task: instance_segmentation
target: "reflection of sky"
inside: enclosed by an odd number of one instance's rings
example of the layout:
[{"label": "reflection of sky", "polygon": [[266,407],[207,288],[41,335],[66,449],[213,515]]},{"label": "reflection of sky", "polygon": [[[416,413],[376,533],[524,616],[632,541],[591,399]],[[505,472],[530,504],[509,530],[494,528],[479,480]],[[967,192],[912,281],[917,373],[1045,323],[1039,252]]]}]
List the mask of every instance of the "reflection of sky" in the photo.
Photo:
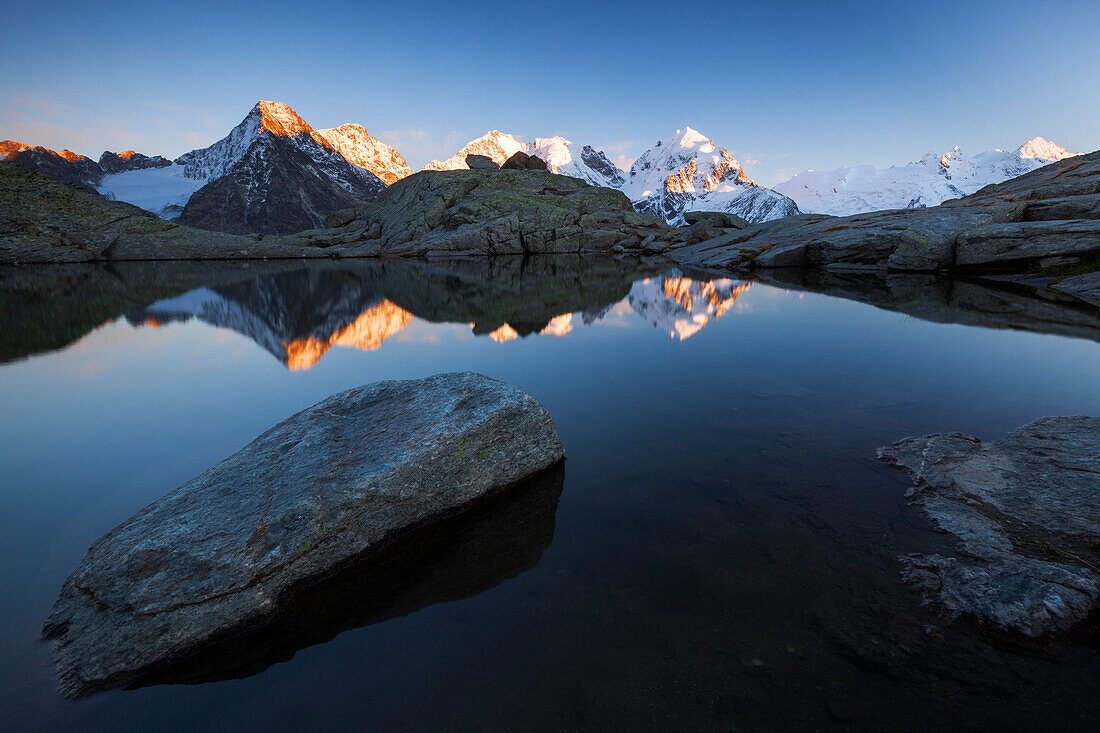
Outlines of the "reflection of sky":
[{"label": "reflection of sky", "polygon": [[[476,608],[546,574],[582,567],[601,553],[579,546],[578,533],[630,545],[638,538],[614,532],[637,521],[641,499],[662,517],[682,506],[705,515],[725,506],[702,494],[724,480],[752,495],[784,495],[796,480],[812,486],[826,474],[839,501],[856,489],[848,477],[854,469],[873,476],[859,485],[872,493],[902,481],[874,462],[874,448],[903,436],[951,429],[994,437],[1043,414],[1100,414],[1100,344],[1086,340],[931,323],[846,300],[755,285],[740,295],[734,308],[686,341],[671,339],[620,301],[588,328],[573,314],[566,337],[535,334],[499,344],[472,333],[468,323],[433,324],[417,318],[374,351],[334,347],[309,371],[294,372],[245,336],[195,320],[136,328],[121,320],[102,326],[63,350],[0,366],[0,587],[8,590],[0,621],[0,707],[76,716],[121,715],[155,719],[160,705],[188,700],[195,708],[244,717],[240,704],[262,688],[273,700],[336,668],[356,662],[355,679],[373,674],[345,645],[353,635],[307,653],[251,681],[181,689],[170,687],[112,697],[58,712],[48,648],[35,635],[61,583],[94,539],[145,505],[224,458],[285,417],[335,392],[377,380],[470,369],[523,387],[550,410],[569,456],[556,542],[527,580],[509,581],[478,600],[414,615],[368,637],[377,648],[391,642],[402,660],[419,638],[429,638],[433,655],[444,645],[425,624],[438,615]],[[768,478],[802,461],[801,473]],[[653,496],[674,496],[668,504],[653,505]],[[336,687],[314,693],[340,697]]]}]

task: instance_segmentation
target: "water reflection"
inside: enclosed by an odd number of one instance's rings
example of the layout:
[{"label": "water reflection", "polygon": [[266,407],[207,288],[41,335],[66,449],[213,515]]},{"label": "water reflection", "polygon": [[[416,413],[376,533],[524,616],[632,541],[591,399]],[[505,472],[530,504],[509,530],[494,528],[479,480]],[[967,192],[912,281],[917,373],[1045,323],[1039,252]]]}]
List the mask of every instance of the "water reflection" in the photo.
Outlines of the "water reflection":
[{"label": "water reflection", "polygon": [[661,277],[644,279],[634,284],[627,299],[634,312],[657,327],[669,332],[670,337],[682,341],[691,337],[707,326],[712,319],[717,320],[734,306],[739,296],[751,287],[751,283],[728,279],[701,280],[683,276],[677,269]]},{"label": "water reflection", "polygon": [[[631,312],[682,342],[731,309],[750,283],[728,279],[704,280],[691,278],[674,269],[662,275],[646,277],[619,289],[608,287],[607,270],[564,267],[544,275],[531,274],[553,297],[540,303],[536,289],[494,288],[487,281],[483,292],[469,292],[464,282],[456,288],[453,274],[414,263],[359,263],[261,276],[245,282],[197,289],[125,314],[128,322],[136,327],[160,327],[165,324],[195,319],[242,334],[268,351],[293,371],[312,368],[333,345],[371,351],[408,326],[414,317],[460,323],[466,315],[483,316],[467,322],[472,331],[499,343],[538,334],[563,336],[602,320],[610,313]],[[435,288],[428,295],[408,290],[412,283],[434,282]],[[515,324],[500,317],[519,311]],[[572,306],[575,310],[553,313],[558,306]],[[520,284],[527,278],[519,272]]]},{"label": "water reflection", "polygon": [[[546,256],[451,263],[351,261],[305,264],[293,261],[252,263],[126,263],[0,269],[0,323],[6,336],[0,344],[0,362],[64,347],[104,323],[123,316],[134,327],[149,328],[195,319],[247,336],[292,370],[309,369],[335,346],[374,351],[417,318],[430,322],[467,324],[474,334],[502,343],[537,334],[561,337],[611,316],[634,314],[679,342],[690,338],[732,310],[753,283],[672,269],[655,269],[599,258]],[[929,275],[810,272],[790,269],[763,273],[756,279],[782,288],[811,290],[901,311],[925,320],[1052,333],[1100,340],[1100,320],[1095,309],[1071,298],[1051,299],[1010,285],[963,281]]]},{"label": "water reflection", "polygon": [[464,599],[484,592],[535,567],[554,538],[556,509],[563,489],[565,469],[563,462],[462,514],[403,536],[396,544],[358,564],[280,601],[277,613],[264,627],[210,645],[186,660],[144,676],[129,687],[141,687],[158,684],[197,684],[256,675],[274,664],[290,660],[301,649],[329,641],[342,632],[400,617],[436,604]]}]

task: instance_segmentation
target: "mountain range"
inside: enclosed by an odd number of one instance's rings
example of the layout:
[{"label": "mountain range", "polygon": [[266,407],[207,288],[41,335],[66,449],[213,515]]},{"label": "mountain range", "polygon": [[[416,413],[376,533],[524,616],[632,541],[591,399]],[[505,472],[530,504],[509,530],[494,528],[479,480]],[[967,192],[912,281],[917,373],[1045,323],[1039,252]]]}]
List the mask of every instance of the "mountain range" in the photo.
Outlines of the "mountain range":
[{"label": "mountain range", "polygon": [[[40,169],[52,177],[95,189],[109,198],[129,202],[161,216],[194,227],[238,234],[285,234],[320,227],[328,214],[374,199],[386,187],[414,173],[402,155],[355,123],[328,129],[314,129],[286,104],[261,100],[223,139],[173,160],[129,151],[103,153],[98,162],[68,150],[52,150],[12,141],[0,142],[0,160]],[[933,206],[1072,155],[1065,149],[1038,137],[1010,152],[996,150],[967,157],[957,147],[942,156],[928,154],[915,163],[887,168],[863,165],[826,172],[805,171],[770,189],[755,182],[726,148],[686,125],[638,156],[627,172],[618,168],[603,151],[556,136],[525,141],[495,129],[468,143],[448,159],[428,162],[421,171],[465,170],[467,155],[484,155],[500,165],[517,152],[540,157],[551,171],[624,192],[638,211],[658,216],[673,224],[683,224],[688,211],[730,212],[751,222],[762,222],[807,212],[843,215],[881,209]]]},{"label": "mountain range", "polygon": [[971,194],[988,185],[999,183],[1060,160],[1079,155],[1037,136],[1012,151],[993,150],[968,156],[957,147],[941,155],[928,153],[919,160],[906,165],[884,168],[868,165],[840,168],[828,172],[805,171],[776,186],[775,190],[793,199],[803,212],[843,216],[887,209],[919,208],[938,205],[947,200]]}]

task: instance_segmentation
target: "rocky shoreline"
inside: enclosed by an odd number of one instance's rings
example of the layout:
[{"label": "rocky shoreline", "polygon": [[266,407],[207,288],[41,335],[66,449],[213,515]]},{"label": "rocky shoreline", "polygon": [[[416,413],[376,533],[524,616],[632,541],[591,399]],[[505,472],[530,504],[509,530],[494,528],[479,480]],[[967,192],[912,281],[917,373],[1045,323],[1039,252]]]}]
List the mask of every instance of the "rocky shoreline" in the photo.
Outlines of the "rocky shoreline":
[{"label": "rocky shoreline", "polygon": [[268,624],[305,587],[388,547],[401,535],[453,515],[560,462],[565,455],[548,411],[522,390],[475,373],[455,373],[415,380],[380,382],[336,394],[280,423],[232,456],[142,510],[95,542],[78,568],[67,579],[43,628],[44,637],[56,639],[58,672],[62,692],[74,696],[130,684],[147,673],[184,660],[210,644]]},{"label": "rocky shoreline", "polygon": [[905,439],[878,450],[880,460],[906,470],[915,484],[906,496],[938,529],[957,538],[958,556],[912,554],[901,557],[904,578],[920,591],[926,602],[943,610],[952,620],[964,617],[991,628],[1035,638],[1073,630],[1100,609],[1100,417],[1046,417],[1024,426],[995,442],[960,433],[938,434]]}]

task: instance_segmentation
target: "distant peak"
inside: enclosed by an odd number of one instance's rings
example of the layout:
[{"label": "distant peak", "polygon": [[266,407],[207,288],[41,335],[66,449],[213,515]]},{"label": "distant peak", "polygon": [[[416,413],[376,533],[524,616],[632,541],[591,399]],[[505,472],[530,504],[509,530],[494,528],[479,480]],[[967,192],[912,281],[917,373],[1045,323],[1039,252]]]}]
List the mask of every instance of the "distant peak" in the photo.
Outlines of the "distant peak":
[{"label": "distant peak", "polygon": [[1016,152],[1019,158],[1056,161],[1073,156],[1068,150],[1042,137],[1036,137],[1020,145]]},{"label": "distant peak", "polygon": [[685,148],[692,148],[704,144],[713,146],[712,140],[690,126],[685,125],[682,129],[678,129],[675,133],[671,142],[676,143]]},{"label": "distant peak", "polygon": [[278,136],[290,137],[303,132],[311,132],[312,128],[287,104],[271,101],[259,101],[253,109],[251,114],[259,114],[261,127]]}]

